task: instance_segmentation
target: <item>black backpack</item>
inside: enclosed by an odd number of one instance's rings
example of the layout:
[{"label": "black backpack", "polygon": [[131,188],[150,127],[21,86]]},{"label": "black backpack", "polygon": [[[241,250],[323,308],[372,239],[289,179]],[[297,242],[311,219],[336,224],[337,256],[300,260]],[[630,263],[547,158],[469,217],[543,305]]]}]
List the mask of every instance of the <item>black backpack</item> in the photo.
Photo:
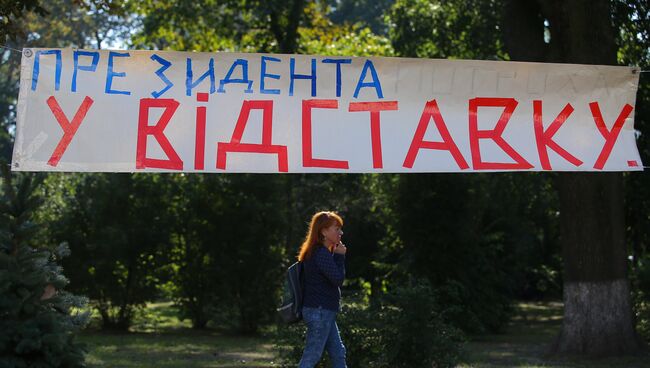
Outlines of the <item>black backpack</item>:
[{"label": "black backpack", "polygon": [[302,262],[296,262],[288,268],[286,278],[281,306],[277,310],[283,322],[290,324],[301,321],[302,319],[302,308],[304,292],[304,267]]}]

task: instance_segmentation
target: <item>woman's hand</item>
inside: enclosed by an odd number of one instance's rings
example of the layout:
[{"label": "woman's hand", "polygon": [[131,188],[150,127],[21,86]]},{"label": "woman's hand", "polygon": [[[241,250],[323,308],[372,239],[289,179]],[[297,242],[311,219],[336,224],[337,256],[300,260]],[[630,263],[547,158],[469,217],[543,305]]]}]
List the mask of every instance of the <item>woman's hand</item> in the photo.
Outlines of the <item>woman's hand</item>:
[{"label": "woman's hand", "polygon": [[345,245],[341,242],[339,242],[335,247],[333,252],[338,254],[345,255],[347,251],[347,249]]}]

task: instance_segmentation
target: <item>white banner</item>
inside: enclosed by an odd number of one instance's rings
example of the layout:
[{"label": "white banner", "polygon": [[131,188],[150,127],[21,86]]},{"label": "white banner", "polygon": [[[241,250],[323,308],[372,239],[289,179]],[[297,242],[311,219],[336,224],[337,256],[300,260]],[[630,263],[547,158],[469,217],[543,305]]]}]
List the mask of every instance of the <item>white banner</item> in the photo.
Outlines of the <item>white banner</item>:
[{"label": "white banner", "polygon": [[635,143],[634,108],[639,73],[628,67],[512,62],[255,54],[55,49],[24,49],[22,63],[12,170],[39,171],[145,172],[324,172],[347,173],[400,172],[551,171],[624,171],[644,169]]}]

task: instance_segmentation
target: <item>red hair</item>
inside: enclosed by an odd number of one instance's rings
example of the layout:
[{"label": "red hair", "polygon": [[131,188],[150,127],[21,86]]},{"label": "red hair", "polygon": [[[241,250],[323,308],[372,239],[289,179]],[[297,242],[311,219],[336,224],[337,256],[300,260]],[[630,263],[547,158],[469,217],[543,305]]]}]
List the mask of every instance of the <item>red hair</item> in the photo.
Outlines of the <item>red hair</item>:
[{"label": "red hair", "polygon": [[338,214],[328,211],[323,211],[313,214],[308,231],[299,251],[298,260],[303,261],[310,258],[313,251],[320,244],[322,244],[323,240],[322,230],[336,224],[342,227],[343,225],[343,220]]}]

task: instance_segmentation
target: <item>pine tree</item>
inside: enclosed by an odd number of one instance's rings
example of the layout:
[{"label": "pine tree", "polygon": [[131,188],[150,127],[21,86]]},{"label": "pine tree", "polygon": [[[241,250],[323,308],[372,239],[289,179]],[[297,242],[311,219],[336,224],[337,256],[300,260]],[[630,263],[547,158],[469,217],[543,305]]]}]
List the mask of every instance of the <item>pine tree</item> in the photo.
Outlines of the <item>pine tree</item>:
[{"label": "pine tree", "polygon": [[0,162],[2,170],[2,190],[0,200],[0,368],[41,367],[84,367],[84,347],[75,340],[75,333],[87,323],[88,314],[78,312],[87,302],[85,298],[73,295],[63,289],[69,282],[63,275],[59,263],[61,258],[70,254],[67,245],[63,244],[53,249],[33,244],[35,235],[39,228],[33,221],[34,213],[42,202],[38,189],[43,180],[42,176],[23,174],[12,176],[6,163]]}]

